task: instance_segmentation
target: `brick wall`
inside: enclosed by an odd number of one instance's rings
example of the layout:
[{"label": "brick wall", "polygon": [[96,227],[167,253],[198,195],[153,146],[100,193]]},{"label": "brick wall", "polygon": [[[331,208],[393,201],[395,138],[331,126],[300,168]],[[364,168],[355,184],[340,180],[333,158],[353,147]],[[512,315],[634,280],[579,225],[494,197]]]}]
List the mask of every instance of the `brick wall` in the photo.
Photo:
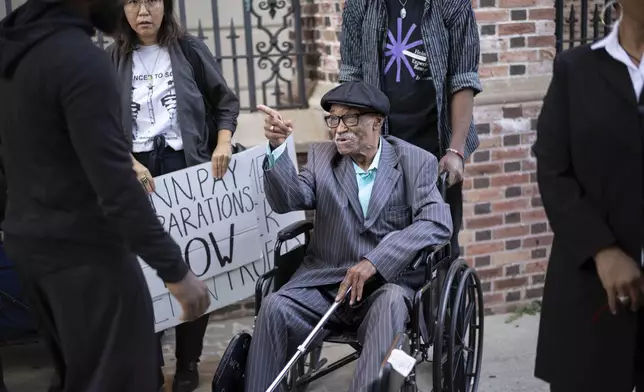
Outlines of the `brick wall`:
[{"label": "brick wall", "polygon": [[331,82],[337,82],[340,57],[340,36],[342,20],[342,9],[344,0],[301,0],[303,29],[303,35],[307,54],[306,69],[310,79]]},{"label": "brick wall", "polygon": [[474,0],[479,3],[475,5],[476,17],[480,27],[481,50],[480,67],[480,77],[487,79],[499,79],[503,78],[542,75],[549,73],[554,52],[555,36],[554,7],[553,0]]},{"label": "brick wall", "polygon": [[[468,162],[464,184],[464,221],[461,237],[464,258],[477,269],[483,281],[487,313],[496,313],[509,311],[541,296],[549,248],[552,237],[540,200],[535,175],[535,162],[529,151],[535,137],[536,120],[542,102],[513,102],[509,93],[507,98],[499,96],[499,103],[475,107],[474,120],[482,144]],[[475,0],[476,17],[480,27],[481,50],[480,75],[483,80],[498,80],[517,81],[550,74],[555,51],[555,12],[553,0]]]},{"label": "brick wall", "polygon": [[476,107],[474,116],[482,146],[473,155],[466,168],[466,178],[464,182],[464,225],[460,237],[466,260],[477,269],[484,283],[485,301],[488,312],[506,312],[523,303],[540,297],[549,248],[552,238],[539,196],[535,173],[535,162],[529,150],[534,141],[536,121],[541,105],[540,101]]}]

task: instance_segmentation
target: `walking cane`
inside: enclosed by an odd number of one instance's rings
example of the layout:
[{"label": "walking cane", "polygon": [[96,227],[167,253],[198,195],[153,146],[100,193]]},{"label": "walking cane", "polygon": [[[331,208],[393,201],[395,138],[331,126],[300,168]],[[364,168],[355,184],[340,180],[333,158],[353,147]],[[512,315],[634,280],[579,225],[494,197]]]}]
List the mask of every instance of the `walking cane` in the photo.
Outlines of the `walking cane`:
[{"label": "walking cane", "polygon": [[337,308],[346,298],[351,291],[351,287],[349,287],[343,299],[334,302],[308,336],[300,346],[298,346],[297,350],[293,357],[289,361],[266,391],[267,392],[274,392],[283,380],[290,369],[307,351],[311,343],[317,336],[327,321]]}]

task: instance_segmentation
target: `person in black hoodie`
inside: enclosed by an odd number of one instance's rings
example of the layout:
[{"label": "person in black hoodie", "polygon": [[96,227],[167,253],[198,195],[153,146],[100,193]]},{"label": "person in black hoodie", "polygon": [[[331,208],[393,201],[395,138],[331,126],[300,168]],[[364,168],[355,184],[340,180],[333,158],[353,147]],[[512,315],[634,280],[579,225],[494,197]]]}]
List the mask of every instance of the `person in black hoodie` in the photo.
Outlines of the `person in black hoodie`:
[{"label": "person in black hoodie", "polygon": [[52,353],[63,392],[144,392],[156,390],[157,357],[152,302],[141,268],[136,258],[137,254],[154,269],[183,308],[185,320],[194,320],[205,312],[210,302],[206,286],[196,278],[182,259],[180,249],[160,224],[145,192],[135,175],[121,123],[119,84],[107,53],[96,47],[91,39],[95,27],[110,35],[114,31],[123,8],[123,0],[29,0],[0,23],[0,144],[7,185],[7,206],[3,226],[7,255],[13,260],[24,280],[23,285],[46,333],[54,343]]}]

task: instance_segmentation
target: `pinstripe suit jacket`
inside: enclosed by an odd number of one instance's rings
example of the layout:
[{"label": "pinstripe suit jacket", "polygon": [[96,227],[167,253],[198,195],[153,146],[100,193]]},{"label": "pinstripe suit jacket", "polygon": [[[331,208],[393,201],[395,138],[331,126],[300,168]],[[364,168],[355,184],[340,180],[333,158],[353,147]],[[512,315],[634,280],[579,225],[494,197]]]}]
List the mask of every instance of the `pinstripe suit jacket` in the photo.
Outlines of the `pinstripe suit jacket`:
[{"label": "pinstripe suit jacket", "polygon": [[[423,283],[417,272],[405,271],[420,251],[430,246],[448,242],[451,236],[452,224],[449,206],[445,204],[437,187],[438,161],[432,154],[392,136],[384,136],[379,166],[365,220],[359,201],[357,181],[351,158],[339,154],[333,141],[314,144],[309,150],[307,164],[298,175],[286,150],[278,159],[270,170],[265,162],[264,186],[267,200],[276,213],[285,213],[297,210],[315,210],[315,227],[305,260],[285,287],[290,288],[314,287],[340,283],[349,268],[365,258],[371,261],[386,282],[401,284],[414,289]],[[386,234],[399,230],[383,241]]]},{"label": "pinstripe suit jacket", "polygon": [[[480,46],[477,24],[470,0],[425,0],[424,12],[421,29],[423,39],[428,55],[429,66],[433,77],[437,94],[439,141],[443,151],[447,148],[451,140],[450,98],[454,93],[469,87],[477,94],[482,91],[478,73]],[[388,19],[385,0],[346,0],[343,15],[341,46],[340,82],[360,80],[382,88],[384,67]],[[472,122],[466,139],[464,155],[467,159],[479,146],[479,140]],[[384,133],[388,133],[386,122]]]}]

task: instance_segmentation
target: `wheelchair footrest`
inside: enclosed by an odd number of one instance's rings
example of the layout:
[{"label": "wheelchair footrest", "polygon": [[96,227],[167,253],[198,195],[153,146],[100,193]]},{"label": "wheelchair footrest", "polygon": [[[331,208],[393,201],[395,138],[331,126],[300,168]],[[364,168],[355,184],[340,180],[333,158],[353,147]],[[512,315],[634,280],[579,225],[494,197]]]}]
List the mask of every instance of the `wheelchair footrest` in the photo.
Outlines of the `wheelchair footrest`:
[{"label": "wheelchair footrest", "polygon": [[324,367],[327,363],[329,361],[325,358],[320,358],[317,362],[316,364],[308,363],[306,363],[306,366],[308,366],[308,371],[305,375],[310,375],[318,371]]}]

